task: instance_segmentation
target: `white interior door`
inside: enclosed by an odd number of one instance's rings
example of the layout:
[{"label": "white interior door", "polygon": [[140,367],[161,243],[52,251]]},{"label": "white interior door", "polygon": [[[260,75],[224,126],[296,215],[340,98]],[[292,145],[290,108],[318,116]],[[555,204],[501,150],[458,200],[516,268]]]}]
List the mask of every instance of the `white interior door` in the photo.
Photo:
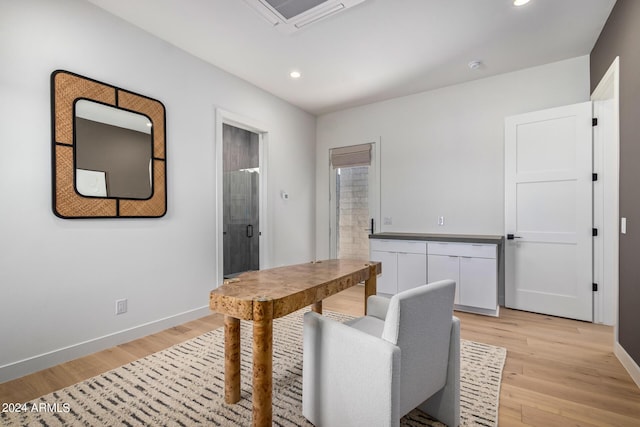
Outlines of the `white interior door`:
[{"label": "white interior door", "polygon": [[509,117],[505,119],[505,233],[513,239],[508,239],[505,248],[505,302],[507,307],[589,321],[593,320],[592,266],[592,104],[588,102]]}]

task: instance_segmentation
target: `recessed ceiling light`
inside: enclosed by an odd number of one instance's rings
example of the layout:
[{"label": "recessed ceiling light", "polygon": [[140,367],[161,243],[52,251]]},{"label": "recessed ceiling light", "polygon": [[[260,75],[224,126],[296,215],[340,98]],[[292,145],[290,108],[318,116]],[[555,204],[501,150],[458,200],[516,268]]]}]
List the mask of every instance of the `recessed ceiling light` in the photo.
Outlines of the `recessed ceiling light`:
[{"label": "recessed ceiling light", "polygon": [[301,77],[301,73],[299,71],[295,70],[293,71],[291,71],[290,74],[289,74],[292,79],[297,79]]},{"label": "recessed ceiling light", "polygon": [[512,3],[516,6],[522,6],[528,3],[531,0],[514,0],[514,3]]}]

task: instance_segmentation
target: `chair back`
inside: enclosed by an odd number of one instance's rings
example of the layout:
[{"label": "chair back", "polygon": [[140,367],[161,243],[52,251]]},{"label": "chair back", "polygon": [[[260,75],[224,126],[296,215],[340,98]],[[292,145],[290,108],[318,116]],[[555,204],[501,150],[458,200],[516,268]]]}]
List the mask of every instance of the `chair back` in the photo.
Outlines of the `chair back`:
[{"label": "chair back", "polygon": [[401,353],[400,410],[401,417],[423,402],[445,385],[447,372],[455,290],[456,283],[451,280],[442,280],[398,293],[391,298],[383,330],[382,338],[400,347]]}]

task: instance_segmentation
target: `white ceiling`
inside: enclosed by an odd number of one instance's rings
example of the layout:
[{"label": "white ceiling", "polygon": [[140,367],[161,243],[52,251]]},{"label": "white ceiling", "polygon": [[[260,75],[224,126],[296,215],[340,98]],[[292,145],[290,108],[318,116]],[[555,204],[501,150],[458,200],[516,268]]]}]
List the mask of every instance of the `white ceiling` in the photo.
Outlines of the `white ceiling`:
[{"label": "white ceiling", "polygon": [[[534,0],[522,7],[513,7],[513,0],[370,0],[288,35],[278,31],[242,0],[87,0],[194,55],[251,83],[313,114],[319,114],[468,81],[493,75],[589,54],[616,0]],[[477,59],[484,63],[481,68],[472,72],[466,64]],[[303,77],[293,81],[288,75],[293,68],[301,71]]]}]

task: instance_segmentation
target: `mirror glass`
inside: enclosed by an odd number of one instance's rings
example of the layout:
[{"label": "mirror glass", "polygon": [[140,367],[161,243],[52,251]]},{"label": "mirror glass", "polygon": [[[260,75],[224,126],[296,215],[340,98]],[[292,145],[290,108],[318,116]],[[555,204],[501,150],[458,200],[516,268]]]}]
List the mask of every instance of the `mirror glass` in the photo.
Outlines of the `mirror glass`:
[{"label": "mirror glass", "polygon": [[80,195],[91,197],[132,199],[147,200],[153,195],[153,172],[152,168],[153,136],[152,121],[145,115],[80,98],[74,105],[75,188]]}]

